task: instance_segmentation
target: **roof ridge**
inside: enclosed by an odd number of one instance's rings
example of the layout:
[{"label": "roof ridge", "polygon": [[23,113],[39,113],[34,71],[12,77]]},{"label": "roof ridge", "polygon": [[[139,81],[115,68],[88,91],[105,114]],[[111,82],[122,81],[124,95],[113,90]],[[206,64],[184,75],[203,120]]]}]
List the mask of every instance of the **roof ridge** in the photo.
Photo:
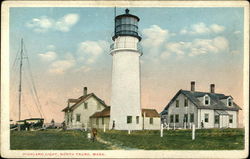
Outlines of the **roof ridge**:
[{"label": "roof ridge", "polygon": [[198,91],[184,90],[181,89],[181,91],[184,91],[198,93],[203,93],[212,94],[216,94],[228,96],[232,96],[230,95],[226,95],[222,93],[216,93],[206,92]]}]

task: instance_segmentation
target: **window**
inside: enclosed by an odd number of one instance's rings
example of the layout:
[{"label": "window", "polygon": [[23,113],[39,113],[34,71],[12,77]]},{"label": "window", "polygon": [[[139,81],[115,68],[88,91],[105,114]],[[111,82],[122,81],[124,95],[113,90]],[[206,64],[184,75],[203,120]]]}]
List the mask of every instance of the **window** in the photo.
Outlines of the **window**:
[{"label": "window", "polygon": [[177,113],[175,116],[175,123],[178,123],[179,121],[179,115]]},{"label": "window", "polygon": [[88,103],[84,103],[84,108],[87,109],[88,107]]},{"label": "window", "polygon": [[205,122],[209,122],[209,114],[205,114]]},{"label": "window", "polygon": [[101,105],[99,104],[97,104],[97,109],[100,110],[101,109]]},{"label": "window", "polygon": [[184,120],[184,122],[188,122],[188,114],[184,114],[183,122]]},{"label": "window", "polygon": [[233,115],[229,115],[229,123],[233,123]]},{"label": "window", "polygon": [[174,121],[174,116],[172,115],[170,115],[170,123],[173,123]]},{"label": "window", "polygon": [[70,119],[71,123],[73,119],[73,114],[71,112],[70,114]]},{"label": "window", "polygon": [[129,123],[127,124],[132,123],[132,116],[127,116],[127,123]]},{"label": "window", "polygon": [[210,99],[208,95],[205,95],[204,98],[204,105],[210,105]]},{"label": "window", "polygon": [[136,116],[136,124],[139,124],[139,116]]},{"label": "window", "polygon": [[191,123],[194,122],[194,114],[192,114],[194,113],[190,114],[190,121]]},{"label": "window", "polygon": [[67,116],[67,123],[69,123],[70,119],[69,113]]},{"label": "window", "polygon": [[102,117],[102,125],[104,125],[104,117]]},{"label": "window", "polygon": [[188,107],[188,100],[189,99],[185,98],[184,103],[184,107]]},{"label": "window", "polygon": [[228,106],[232,106],[233,105],[232,98],[228,98]]},{"label": "window", "polygon": [[150,124],[153,124],[153,118],[150,118]]},{"label": "window", "polygon": [[219,115],[215,115],[215,122],[214,120],[215,124],[219,124]]},{"label": "window", "polygon": [[179,107],[179,100],[176,100],[176,107]]},{"label": "window", "polygon": [[77,114],[76,117],[76,121],[79,122],[80,122],[80,116],[81,118],[80,114]]},{"label": "window", "polygon": [[96,125],[99,125],[99,118],[96,118]]}]

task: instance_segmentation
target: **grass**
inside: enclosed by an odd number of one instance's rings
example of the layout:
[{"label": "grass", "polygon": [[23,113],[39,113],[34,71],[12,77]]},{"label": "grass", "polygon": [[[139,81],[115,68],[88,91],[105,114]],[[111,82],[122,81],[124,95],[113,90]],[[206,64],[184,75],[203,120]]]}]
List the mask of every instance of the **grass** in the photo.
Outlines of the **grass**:
[{"label": "grass", "polygon": [[205,130],[196,130],[196,139],[194,140],[191,139],[191,130],[164,130],[164,135],[161,139],[159,131],[133,131],[129,136],[127,131],[117,131],[113,130],[106,133],[102,133],[100,134],[103,139],[110,141],[114,143],[118,143],[121,146],[133,148],[137,149],[154,150],[237,150],[244,149],[244,129],[207,129]]},{"label": "grass", "polygon": [[130,136],[127,131],[107,130],[105,133],[101,130],[98,131],[98,135],[101,139],[109,142],[109,145],[102,143],[89,141],[86,136],[86,132],[78,131],[74,130],[68,131],[58,131],[54,130],[38,131],[13,131],[9,134],[11,135],[10,141],[11,149],[20,150],[90,150],[106,150],[111,149],[110,145],[115,145],[120,148],[128,150],[138,149],[153,150],[239,150],[244,149],[244,129],[204,129],[202,130],[196,130],[196,139],[194,140],[191,139],[191,130],[164,130],[164,135],[161,139],[159,130],[132,131]]},{"label": "grass", "polygon": [[102,143],[89,141],[87,138],[87,134],[86,132],[78,131],[61,131],[59,132],[55,130],[48,130],[44,131],[11,131],[10,136],[10,149],[15,150],[80,150],[78,149],[85,150],[105,150],[109,149],[108,146]]}]

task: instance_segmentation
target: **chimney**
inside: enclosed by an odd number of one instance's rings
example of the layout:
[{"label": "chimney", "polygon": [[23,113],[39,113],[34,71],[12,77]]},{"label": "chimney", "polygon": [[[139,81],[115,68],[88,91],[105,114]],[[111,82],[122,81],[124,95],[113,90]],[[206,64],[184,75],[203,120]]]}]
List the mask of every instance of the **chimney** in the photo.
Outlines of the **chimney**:
[{"label": "chimney", "polygon": [[87,95],[87,87],[84,87],[83,95]]},{"label": "chimney", "polygon": [[195,91],[195,81],[191,81],[191,91]]},{"label": "chimney", "polygon": [[210,93],[215,93],[215,84],[210,84]]}]

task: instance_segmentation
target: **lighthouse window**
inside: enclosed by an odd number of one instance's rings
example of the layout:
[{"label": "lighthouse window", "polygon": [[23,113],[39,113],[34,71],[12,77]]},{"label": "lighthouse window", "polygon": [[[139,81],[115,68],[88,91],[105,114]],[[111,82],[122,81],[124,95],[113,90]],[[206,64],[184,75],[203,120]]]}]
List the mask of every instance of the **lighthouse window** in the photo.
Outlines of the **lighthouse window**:
[{"label": "lighthouse window", "polygon": [[132,123],[132,116],[127,116],[127,123],[129,123],[127,124]]},{"label": "lighthouse window", "polygon": [[126,22],[125,18],[122,18],[121,21],[122,25],[123,24]]},{"label": "lighthouse window", "polygon": [[116,26],[120,25],[121,23],[121,19],[117,19],[116,22]]},{"label": "lighthouse window", "polygon": [[125,23],[128,24],[130,23],[130,18],[125,18]]}]

